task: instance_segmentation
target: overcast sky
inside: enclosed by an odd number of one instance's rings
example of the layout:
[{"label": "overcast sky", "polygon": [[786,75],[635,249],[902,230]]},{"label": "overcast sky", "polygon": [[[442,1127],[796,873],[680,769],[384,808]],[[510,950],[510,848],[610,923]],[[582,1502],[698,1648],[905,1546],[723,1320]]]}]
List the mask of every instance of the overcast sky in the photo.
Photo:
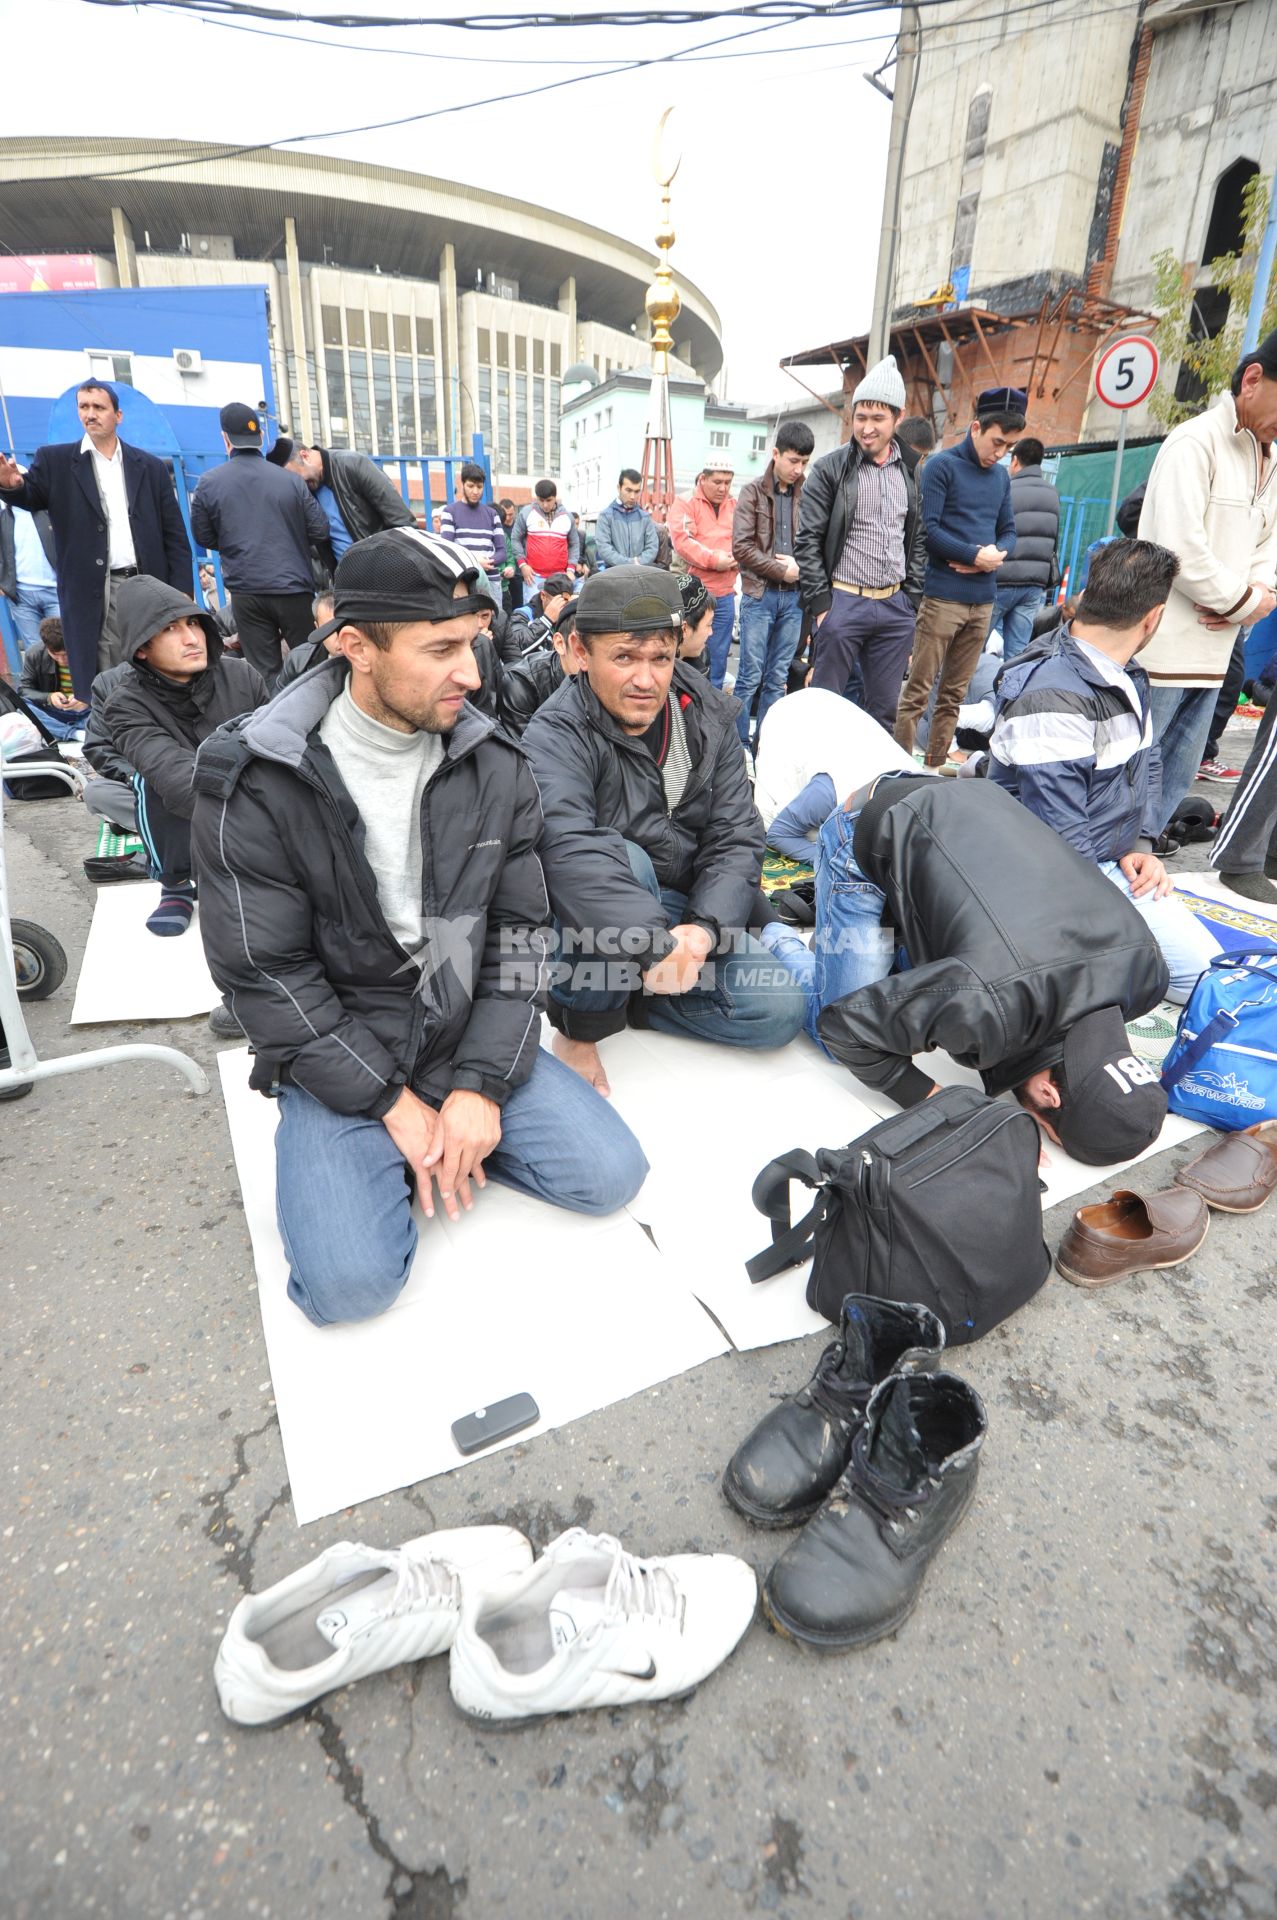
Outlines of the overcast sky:
[{"label": "overcast sky", "polygon": [[[112,8],[75,0],[0,0],[0,39],[6,75],[3,127],[9,134],[133,134],[240,143],[343,128],[510,93],[515,99],[401,127],[306,142],[304,148],[430,173],[556,207],[647,246],[660,206],[651,171],[652,139],[663,108],[673,105],[684,160],[674,189],[675,263],[710,296],[722,318],[728,391],[738,401],[770,402],[797,392],[776,364],[788,352],[867,329],[871,307],[890,107],[860,76],[886,58],[897,15],[791,25],[762,32],[739,18],[696,28],[564,28],[482,33],[438,29],[326,31],[306,25],[253,32],[150,8]],[[682,60],[523,98],[532,88],[602,67],[669,53],[738,34],[713,60]],[[455,10],[420,0],[345,0],[344,11],[382,14]],[[473,11],[529,12],[515,0],[478,0]],[[335,12],[334,0],[296,0],[303,11]],[[826,391],[840,384],[833,368],[812,383]]]}]

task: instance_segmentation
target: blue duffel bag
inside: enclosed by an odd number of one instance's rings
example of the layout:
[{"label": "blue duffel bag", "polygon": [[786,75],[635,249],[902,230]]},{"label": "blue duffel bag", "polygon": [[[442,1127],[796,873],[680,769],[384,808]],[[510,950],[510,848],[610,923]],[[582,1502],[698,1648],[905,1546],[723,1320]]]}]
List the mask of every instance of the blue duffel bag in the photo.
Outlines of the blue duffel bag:
[{"label": "blue duffel bag", "polygon": [[1172,1111],[1220,1130],[1239,1130],[1277,1116],[1277,953],[1236,952],[1217,955],[1198,981],[1180,1017],[1176,1037],[1164,1063],[1161,1078]]}]

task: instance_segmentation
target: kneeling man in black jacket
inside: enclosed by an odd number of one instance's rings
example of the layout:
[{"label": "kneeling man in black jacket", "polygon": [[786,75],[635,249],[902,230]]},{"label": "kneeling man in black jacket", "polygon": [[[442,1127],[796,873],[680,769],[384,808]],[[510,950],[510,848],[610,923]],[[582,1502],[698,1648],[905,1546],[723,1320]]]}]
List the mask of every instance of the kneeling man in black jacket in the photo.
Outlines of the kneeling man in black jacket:
[{"label": "kneeling man in black jacket", "polygon": [[189,596],[150,575],[136,575],[119,584],[115,617],[125,656],[102,706],[102,725],[116,754],[133,770],[137,824],[162,895],[146,926],[156,935],[177,936],[189,929],[195,903],[191,845],[192,785],[197,747],[226,721],[250,712],[267,700],[267,690],[259,674],[244,660],[223,657],[223,636],[213,615],[197,607]]},{"label": "kneeling man in black jacket", "polygon": [[342,650],[286,685],[266,708],[207,744],[198,762],[195,837],[208,965],[256,1052],[251,1085],[280,1101],[276,1144],[278,1220],[290,1266],[289,1296],[315,1325],[368,1318],[391,1306],[406,1281],[417,1245],[412,1198],[432,1216],[435,1190],[454,1221],[487,1177],[576,1212],[608,1214],[631,1200],[647,1172],[640,1146],[616,1113],[538,1045],[549,906],[537,848],[542,812],[524,753],[468,700],[481,684],[472,647],[486,599],[463,550],[414,529],[393,529],[352,545],[335,570],[335,619]]},{"label": "kneeling man in black jacket", "polygon": [[[863,1082],[908,1108],[935,1092],[937,1083],[913,1059],[937,1047],[978,1072],[991,1096],[1011,1088],[1050,1138],[1087,1164],[1104,1165],[1135,1157],[1157,1138],[1167,1108],[1155,1071],[1134,1054],[1124,1026],[1164,998],[1169,976],[1156,940],[1139,912],[1099,869],[992,783],[895,772],[884,774],[836,808],[820,829],[816,858],[816,936],[812,952],[782,927],[765,928],[762,939],[802,976],[810,997],[810,1031]],[[904,970],[893,970],[898,945],[908,958]]]},{"label": "kneeling man in black jacket", "polygon": [[775,1048],[793,1039],[803,1024],[805,1000],[792,975],[745,932],[757,906],[765,833],[750,794],[732,700],[677,658],[683,618],[679,583],[659,569],[629,564],[589,577],[579,596],[571,648],[580,670],[538,709],[524,736],[546,813],[543,846],[553,905],[561,928],[561,957],[549,1004],[556,1054],[602,1092],[609,1091],[597,1042],[634,1023],[740,1048]]}]

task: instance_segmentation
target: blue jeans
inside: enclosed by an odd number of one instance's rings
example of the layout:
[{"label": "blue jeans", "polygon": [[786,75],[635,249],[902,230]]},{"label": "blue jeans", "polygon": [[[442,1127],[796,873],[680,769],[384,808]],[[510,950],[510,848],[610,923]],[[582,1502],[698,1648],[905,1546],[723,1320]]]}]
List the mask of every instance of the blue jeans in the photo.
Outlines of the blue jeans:
[{"label": "blue jeans", "polygon": [[1209,735],[1218,695],[1217,687],[1199,689],[1174,686],[1153,688],[1151,695],[1151,717],[1153,732],[1161,751],[1162,791],[1161,825],[1162,829],[1195,783]]},{"label": "blue jeans", "polygon": [[1009,662],[1025,650],[1032,638],[1033,616],[1045,605],[1045,588],[1026,585],[998,588],[995,593],[994,609],[990,624],[992,630],[1000,631],[1003,636],[1003,661]]},{"label": "blue jeans", "polygon": [[[393,1304],[409,1275],[419,1236],[411,1209],[413,1190],[407,1165],[382,1121],[336,1113],[297,1086],[280,1088],[276,1142],[278,1222],[290,1268],[287,1294],[315,1326],[375,1317]],[[501,1114],[502,1140],[483,1165],[489,1179],[571,1211],[592,1215],[610,1214],[631,1201],[647,1174],[647,1163],[638,1141],[612,1107],[577,1074],[545,1052],[538,1053],[530,1078],[512,1092]]]},{"label": "blue jeans", "polygon": [[1198,979],[1222,948],[1202,921],[1172,895],[1159,900],[1150,893],[1137,899],[1132,896],[1130,885],[1115,862],[1102,862],[1099,869],[1121,889],[1145,920],[1158,945],[1169,972],[1168,1000],[1180,1006],[1187,1001]]},{"label": "blue jeans", "polygon": [[815,855],[816,929],[811,948],[787,929],[773,925],[764,930],[765,944],[790,968],[802,987],[806,1002],[805,1029],[823,1050],[816,1025],[822,1009],[890,975],[896,958],[892,934],[880,924],[886,895],[863,875],[853,856],[853,834],[859,814],[848,814],[840,805],[828,816],[817,836]]},{"label": "blue jeans", "polygon": [[735,592],[726,592],[714,600],[714,617],[707,648],[711,682],[717,688],[722,689],[732,640],[735,617]]},{"label": "blue jeans", "polygon": [[760,687],[757,723],[759,729],[769,709],[786,693],[788,672],[796,651],[801,629],[802,611],[795,585],[768,585],[758,600],[744,594],[741,607],[739,662],[733,690],[738,703],[737,726],[742,743],[748,746],[751,738],[751,709],[755,693]]},{"label": "blue jeans", "polygon": [[23,653],[39,642],[39,627],[42,619],[58,616],[60,611],[56,589],[52,587],[34,586],[18,582],[17,598],[10,598],[8,604],[17,628],[20,648]]},{"label": "blue jeans", "polygon": [[[763,945],[742,931],[730,930],[731,950],[726,956],[709,956],[697,987],[681,995],[645,995],[641,1024],[651,1029],[738,1048],[771,1049],[786,1045],[803,1028],[805,996],[786,965],[778,965]],[[550,998],[568,1012],[609,1013],[625,1009],[642,982],[634,960],[587,958],[580,970],[596,975],[601,964],[608,968],[608,986],[555,983]],[[668,926],[678,925],[688,896],[659,886],[650,858],[641,847],[626,843],[633,876],[665,907]]]}]

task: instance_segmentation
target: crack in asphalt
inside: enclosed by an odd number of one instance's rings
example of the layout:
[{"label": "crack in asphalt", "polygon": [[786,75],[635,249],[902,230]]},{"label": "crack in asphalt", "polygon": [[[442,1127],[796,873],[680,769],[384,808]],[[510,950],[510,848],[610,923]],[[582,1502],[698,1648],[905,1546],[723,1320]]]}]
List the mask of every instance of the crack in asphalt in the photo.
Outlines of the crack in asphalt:
[{"label": "crack in asphalt", "polygon": [[[451,1920],[466,1896],[468,1880],[463,1874],[454,1881],[444,1866],[416,1871],[400,1858],[383,1835],[379,1817],[366,1802],[361,1773],[350,1758],[341,1729],[329,1709],[317,1701],[301,1716],[315,1728],[328,1764],[328,1776],[336,1779],[345,1801],[363,1825],[370,1848],[390,1869],[383,1895],[393,1920]],[[246,1533],[232,1515],[229,1500],[250,1471],[246,1452],[251,1442],[278,1427],[278,1413],[272,1413],[259,1427],[233,1437],[234,1465],[227,1483],[200,1496],[199,1504],[210,1514],[204,1529],[206,1538],[221,1548],[221,1568],[235,1579],[245,1595],[253,1592],[255,1551],[262,1532],[275,1512],[291,1495],[287,1480],[254,1517]],[[412,1693],[415,1700],[420,1674],[412,1676]],[[435,1519],[423,1499],[416,1504]]]}]

